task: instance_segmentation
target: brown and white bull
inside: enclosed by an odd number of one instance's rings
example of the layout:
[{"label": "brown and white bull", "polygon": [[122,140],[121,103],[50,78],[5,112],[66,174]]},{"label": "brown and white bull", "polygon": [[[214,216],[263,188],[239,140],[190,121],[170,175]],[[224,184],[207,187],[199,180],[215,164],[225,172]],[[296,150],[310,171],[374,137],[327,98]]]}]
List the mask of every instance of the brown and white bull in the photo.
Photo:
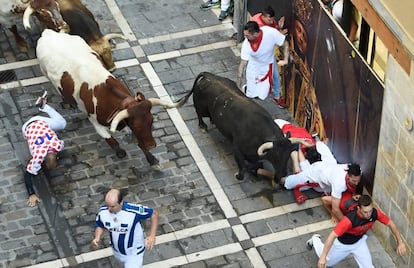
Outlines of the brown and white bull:
[{"label": "brown and white bull", "polygon": [[184,99],[175,103],[168,102],[153,98],[147,99],[140,93],[133,97],[127,87],[114,77],[109,71],[104,68],[97,55],[86,43],[83,39],[78,36],[60,33],[45,29],[38,41],[36,50],[41,69],[61,94],[65,103],[76,105],[83,111],[88,114],[90,120],[99,135],[103,137],[111,147],[115,150],[118,157],[124,157],[126,153],[112,136],[108,128],[113,132],[128,126],[136,137],[138,141],[138,145],[144,153],[148,162],[152,165],[157,164],[158,160],[148,151],[156,145],[152,132],[153,117],[150,110],[153,105],[162,105],[168,108],[179,107],[184,103]]},{"label": "brown and white bull", "polygon": [[[113,61],[111,49],[110,39],[117,38],[126,39],[122,34],[114,33],[103,35],[96,20],[95,19],[92,13],[86,6],[82,4],[80,0],[56,0],[59,5],[61,14],[63,18],[69,26],[70,30],[68,33],[82,37],[94,51],[98,53],[105,66],[109,71],[113,71],[116,67]],[[30,9],[26,13],[30,16]]]},{"label": "brown and white bull", "polygon": [[0,23],[3,27],[7,27],[14,35],[16,43],[19,48],[27,50],[27,42],[22,38],[18,32],[16,24],[21,23],[23,17],[23,23],[26,29],[30,25],[29,20],[29,16],[23,16],[26,10],[30,10],[30,13],[36,14],[43,27],[53,29],[57,31],[69,32],[68,26],[61,16],[58,4],[53,0],[0,0]]}]

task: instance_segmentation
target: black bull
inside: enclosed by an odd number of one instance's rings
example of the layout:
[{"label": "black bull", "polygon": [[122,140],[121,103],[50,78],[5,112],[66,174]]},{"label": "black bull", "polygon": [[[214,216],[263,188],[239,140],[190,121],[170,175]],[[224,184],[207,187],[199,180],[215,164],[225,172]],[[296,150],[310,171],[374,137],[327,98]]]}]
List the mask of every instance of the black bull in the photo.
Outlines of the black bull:
[{"label": "black bull", "polygon": [[[232,144],[236,162],[240,171],[235,177],[240,180],[244,179],[247,172],[253,172],[258,169],[260,159],[265,159],[270,161],[275,171],[274,180],[279,181],[281,177],[286,176],[287,172],[287,165],[291,152],[297,148],[297,144],[292,144],[289,139],[285,138],[280,128],[276,125],[268,112],[258,104],[244,95],[232,80],[206,72],[198,74],[192,89],[186,96],[186,101],[192,93],[194,104],[199,121],[199,127],[207,132],[207,125],[203,122],[203,117],[209,117],[211,121],[217,128]],[[273,142],[273,147],[264,154],[261,158],[258,154],[258,148],[262,145],[269,142]]]}]

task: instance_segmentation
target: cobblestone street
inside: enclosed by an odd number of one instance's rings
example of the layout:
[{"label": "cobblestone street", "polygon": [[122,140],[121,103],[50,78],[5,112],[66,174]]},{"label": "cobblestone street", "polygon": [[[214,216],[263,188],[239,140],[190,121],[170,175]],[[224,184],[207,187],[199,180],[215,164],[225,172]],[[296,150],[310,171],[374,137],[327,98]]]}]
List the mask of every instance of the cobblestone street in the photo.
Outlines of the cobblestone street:
[{"label": "cobblestone street", "polygon": [[[151,151],[160,162],[159,168],[152,168],[127,129],[114,135],[128,154],[125,158],[117,158],[114,152],[96,132],[84,113],[76,108],[63,108],[61,97],[41,71],[35,53],[36,41],[40,34],[39,26],[30,35],[19,25],[29,44],[29,52],[21,52],[16,46],[12,33],[3,27],[0,33],[0,114],[0,268],[19,267],[118,267],[112,254],[107,233],[99,250],[91,248],[96,214],[104,202],[104,194],[111,188],[121,188],[127,192],[126,200],[156,208],[160,213],[157,243],[153,250],[146,250],[143,267],[316,267],[317,257],[314,251],[308,251],[305,242],[315,233],[320,233],[325,239],[333,226],[328,213],[320,203],[320,194],[307,190],[308,201],[297,206],[291,191],[272,189],[270,181],[253,177],[240,182],[234,176],[237,170],[230,143],[210,124],[208,133],[201,133],[191,97],[184,107],[177,109],[151,108],[154,118],[153,133],[158,145]],[[83,0],[84,4],[92,11],[103,33],[123,33],[129,40],[115,39],[116,47],[113,52],[117,68],[112,74],[127,85],[132,93],[141,92],[148,98],[154,97],[175,101],[191,90],[195,77],[201,72],[206,71],[236,80],[241,48],[231,37],[235,32],[230,16],[223,21],[218,20],[219,9],[204,11],[199,8],[202,1]],[[49,90],[48,102],[61,113],[68,123],[66,129],[57,133],[66,144],[56,168],[51,172],[42,172],[32,181],[42,202],[37,207],[29,208],[26,203],[27,197],[23,176],[30,154],[21,131],[22,124],[30,117],[39,113],[34,103],[44,90]],[[371,231],[368,243],[376,267],[396,267]],[[292,119],[288,112],[279,108],[269,98],[261,102],[274,118]],[[358,267],[351,256],[336,267]]]}]

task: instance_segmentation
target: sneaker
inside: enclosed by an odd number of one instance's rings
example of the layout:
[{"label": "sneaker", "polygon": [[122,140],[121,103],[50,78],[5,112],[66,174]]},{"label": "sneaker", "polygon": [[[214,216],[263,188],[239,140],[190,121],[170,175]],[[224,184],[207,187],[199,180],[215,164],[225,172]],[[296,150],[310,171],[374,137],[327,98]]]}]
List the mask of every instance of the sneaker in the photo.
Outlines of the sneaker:
[{"label": "sneaker", "polygon": [[41,109],[45,108],[44,107],[47,102],[47,91],[45,91],[42,96],[38,98],[35,104],[35,106]]},{"label": "sneaker", "polygon": [[308,250],[312,250],[313,246],[313,240],[316,236],[318,238],[322,237],[318,234],[314,234],[308,241],[307,239],[306,245]]},{"label": "sneaker", "polygon": [[275,96],[271,96],[272,101],[276,104],[278,105],[279,103],[279,98],[273,97]]},{"label": "sneaker", "polygon": [[287,108],[287,106],[285,102],[283,97],[275,98],[277,97],[272,96],[272,100],[277,104],[278,104],[279,108],[283,109],[286,108]]},{"label": "sneaker", "polygon": [[213,8],[219,8],[220,6],[220,1],[214,2],[211,1],[213,0],[208,0],[208,1],[202,4],[201,4],[200,8],[204,10],[207,10]]},{"label": "sneaker", "polygon": [[287,106],[283,97],[281,96],[279,99],[278,105],[281,106],[279,107],[287,108]]},{"label": "sneaker", "polygon": [[226,11],[221,11],[221,12],[218,18],[221,22],[222,21],[228,16],[228,12]]}]

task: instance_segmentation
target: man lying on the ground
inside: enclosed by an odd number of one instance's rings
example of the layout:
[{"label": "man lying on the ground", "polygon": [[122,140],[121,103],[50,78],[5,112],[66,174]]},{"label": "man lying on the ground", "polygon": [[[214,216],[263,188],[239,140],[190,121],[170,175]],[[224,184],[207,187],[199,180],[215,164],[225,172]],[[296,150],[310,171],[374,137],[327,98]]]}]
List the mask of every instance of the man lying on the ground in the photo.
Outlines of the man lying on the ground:
[{"label": "man lying on the ground", "polygon": [[[298,138],[302,139],[309,144],[316,147],[316,151],[321,154],[321,160],[327,162],[333,163],[337,163],[337,161],[329,147],[327,145],[328,140],[320,141],[317,135],[312,135],[304,128],[299,127],[285,120],[281,119],[274,119],[275,123],[280,127],[285,136],[290,137]],[[293,172],[296,173],[300,172],[302,170],[301,165],[304,165],[304,167],[308,167],[309,163],[302,163],[303,161],[307,162],[305,156],[307,147],[303,145],[299,145],[303,154],[302,156],[298,153],[292,157],[293,165]]]},{"label": "man lying on the ground", "polygon": [[[299,173],[303,169],[309,166],[311,164],[306,159],[304,155],[308,147],[314,146],[321,156],[321,160],[326,162],[337,163],[337,161],[329,148],[326,143],[315,139],[305,128],[298,127],[287,121],[282,119],[274,119],[275,122],[280,128],[286,137],[290,138],[294,138],[301,139],[302,143],[298,146],[301,150],[292,151],[291,155],[293,173]],[[260,175],[271,178],[273,178],[273,173],[265,167],[257,169],[257,174]]]},{"label": "man lying on the ground", "polygon": [[311,188],[319,192],[325,193],[327,195],[331,194],[332,214],[339,220],[342,218],[343,214],[340,209],[340,201],[343,192],[347,190],[351,192],[355,192],[356,188],[360,181],[361,177],[361,170],[359,165],[354,163],[349,165],[347,170],[344,169],[342,165],[334,164],[321,161],[317,161],[301,172],[297,174],[290,175],[281,179],[280,184],[284,186],[287,189],[294,189],[295,198],[297,203],[302,203],[307,199],[300,191]]},{"label": "man lying on the ground", "polygon": [[34,191],[32,181],[32,177],[37,175],[43,165],[48,170],[54,169],[57,165],[57,153],[61,151],[64,147],[64,142],[58,138],[55,131],[64,129],[66,126],[66,120],[52,107],[47,104],[47,92],[45,92],[42,97],[39,97],[36,104],[40,111],[47,113],[50,117],[40,116],[34,116],[24,123],[22,127],[23,136],[27,141],[32,158],[28,164],[24,176],[25,184],[29,197],[27,203],[31,208],[41,201]]}]

